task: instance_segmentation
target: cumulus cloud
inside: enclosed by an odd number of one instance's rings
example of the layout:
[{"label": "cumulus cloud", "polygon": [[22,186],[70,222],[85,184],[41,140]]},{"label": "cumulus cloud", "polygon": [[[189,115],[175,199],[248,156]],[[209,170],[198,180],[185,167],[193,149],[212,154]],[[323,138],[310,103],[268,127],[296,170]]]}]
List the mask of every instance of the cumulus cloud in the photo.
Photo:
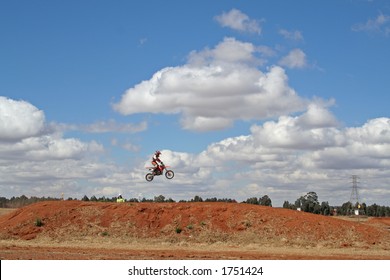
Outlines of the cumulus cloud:
[{"label": "cumulus cloud", "polygon": [[317,152],[313,155],[313,159],[320,168],[341,169],[349,168],[352,169],[371,169],[375,168],[379,169],[388,168],[390,163],[390,119],[386,118],[378,118],[376,119],[370,120],[361,127],[355,127],[347,128],[343,131],[342,135],[345,144],[340,147],[330,146],[323,150]]},{"label": "cumulus cloud", "polygon": [[52,135],[39,138],[29,138],[22,141],[19,146],[25,146],[25,159],[38,160],[42,161],[52,159],[80,159],[84,157],[86,153],[103,152],[103,147],[99,144],[93,141],[86,143],[74,138],[66,138],[58,137]]},{"label": "cumulus cloud", "polygon": [[12,141],[19,140],[25,138],[39,135],[44,130],[45,118],[44,113],[31,104],[25,101],[19,101],[10,99],[0,95],[0,141]]},{"label": "cumulus cloud", "polygon": [[256,20],[250,19],[249,16],[237,9],[233,9],[228,12],[224,12],[220,15],[216,16],[215,19],[222,27],[227,27],[231,28],[235,30],[248,32],[253,33],[261,34],[261,27],[258,21]]},{"label": "cumulus cloud", "polygon": [[336,118],[324,105],[319,102],[317,103],[313,103],[309,104],[306,112],[300,116],[296,118],[298,124],[303,127],[310,128],[316,128],[333,127],[337,126],[339,122]]},{"label": "cumulus cloud", "polygon": [[264,53],[266,54],[270,52],[269,50],[262,46],[257,47],[251,43],[239,41],[234,38],[226,37],[223,41],[218,44],[212,49],[206,49],[202,51],[192,51],[189,56],[188,64],[192,66],[197,66],[199,67],[211,64],[216,65],[232,66],[237,65],[252,65],[254,66],[263,62],[256,57],[256,53]]},{"label": "cumulus cloud", "polygon": [[390,124],[390,119],[386,118],[379,118],[370,120],[365,124],[361,127],[348,128],[347,133],[349,138],[361,141],[363,143],[379,144],[388,143],[390,140],[390,132],[389,128]]},{"label": "cumulus cloud", "polygon": [[[311,191],[316,191],[321,200],[328,200],[331,204],[338,205],[348,200],[350,194],[349,177],[354,173],[376,182],[371,191],[386,190],[386,179],[378,180],[390,176],[390,118],[375,118],[358,127],[343,127],[328,108],[329,104],[318,102],[310,102],[302,113],[291,115],[282,115],[278,119],[252,125],[248,134],[227,138],[211,144],[200,153],[189,153],[163,149],[161,159],[175,171],[175,179],[167,181],[164,177],[155,179],[152,184],[145,184],[146,166],[150,166],[150,155],[133,167],[119,167],[114,164],[94,160],[87,155],[102,152],[102,148],[98,143],[86,142],[71,138],[65,138],[59,133],[30,137],[12,143],[3,141],[0,146],[2,157],[0,161],[0,188],[13,186],[15,192],[23,193],[23,188],[34,182],[34,190],[30,189],[30,194],[36,191],[40,194],[57,194],[65,189],[81,198],[84,194],[114,196],[119,192],[123,193],[128,197],[138,197],[140,192],[150,199],[159,194],[176,199],[188,199],[196,195],[207,197],[228,197],[244,200],[249,197],[269,194],[275,206],[281,206],[284,200],[292,202],[301,194]],[[114,139],[112,145],[124,145]],[[129,150],[134,148],[129,142]],[[371,202],[380,203],[380,199]]]},{"label": "cumulus cloud", "polygon": [[0,142],[0,151],[3,159],[5,159],[11,162],[13,161],[17,162],[22,161],[41,161],[52,160],[75,159],[81,159],[86,155],[92,153],[100,153],[104,151],[103,146],[94,141],[87,142],[83,142],[78,139],[72,138],[65,138],[60,134],[56,133],[54,134],[48,134],[35,137],[28,137],[15,142]]},{"label": "cumulus cloud", "polygon": [[294,200],[299,196],[299,192],[316,191],[319,195],[326,194],[321,199],[327,200],[336,205],[348,201],[350,193],[349,180],[351,174],[364,174],[367,180],[375,180],[375,185],[370,186],[373,192],[377,188],[386,189],[387,183],[386,179],[378,180],[390,176],[390,118],[373,119],[358,127],[342,127],[330,111],[325,107],[318,104],[310,104],[305,112],[297,116],[282,115],[277,121],[267,121],[262,124],[254,124],[251,128],[249,134],[235,137],[230,137],[218,142],[210,144],[205,150],[197,154],[183,153],[172,151],[163,151],[162,159],[171,165],[177,173],[175,183],[180,185],[183,198],[187,198],[192,193],[199,194],[196,188],[202,188],[202,195],[224,197],[231,193],[234,198],[243,199],[261,194],[268,194],[273,200],[275,205],[282,204],[284,200]]},{"label": "cumulus cloud", "polygon": [[298,96],[294,90],[288,85],[288,78],[283,68],[276,66],[271,67],[267,72],[260,71],[256,66],[259,62],[256,56],[257,48],[253,44],[241,42],[231,38],[226,38],[213,49],[190,53],[188,64],[181,66],[164,68],[155,73],[151,79],[142,82],[127,90],[119,102],[112,105],[115,110],[125,115],[140,113],[153,113],[180,114],[183,128],[193,130],[201,131],[219,129],[230,126],[237,119],[244,120],[268,118],[288,113],[300,111],[305,108],[307,101]]},{"label": "cumulus cloud", "polygon": [[[388,168],[390,163],[388,159],[390,155],[390,119],[386,118],[373,119],[360,127],[348,128],[342,128],[331,113],[324,108],[317,108],[317,105],[311,105],[305,113],[296,117],[282,116],[276,121],[268,121],[261,125],[252,125],[250,135],[230,138],[212,145],[208,149],[208,154],[218,155],[235,154],[231,157],[238,161],[241,157],[244,161],[262,162],[265,158],[268,162],[273,159],[277,161],[287,159],[291,156],[297,162],[304,165],[304,169],[309,166],[321,169],[353,169],[362,167],[367,168]],[[316,120],[309,125],[303,120],[309,115],[313,114],[313,110],[319,112]],[[292,162],[287,162],[289,166],[297,165]],[[356,162],[366,162],[362,164]],[[323,166],[326,161],[327,165]]]},{"label": "cumulus cloud", "polygon": [[45,117],[43,112],[31,104],[25,101],[18,101],[10,99],[4,97],[0,97],[0,125],[1,129],[0,134],[0,150],[2,158],[24,160],[44,160],[57,159],[80,158],[86,153],[91,152],[99,152],[103,151],[103,147],[94,141],[86,143],[74,138],[63,138],[62,134],[51,129],[45,122]]},{"label": "cumulus cloud", "polygon": [[10,191],[17,194],[38,192],[38,195],[43,193],[47,195],[57,191],[57,198],[59,189],[77,186],[76,181],[104,174],[101,170],[108,170],[107,165],[94,163],[93,157],[97,154],[101,154],[104,150],[103,146],[95,141],[85,142],[75,138],[67,138],[60,132],[49,127],[45,122],[44,113],[33,105],[25,101],[17,101],[0,96],[0,124],[1,128],[0,135],[0,191],[5,194]]},{"label": "cumulus cloud", "polygon": [[290,68],[303,68],[307,66],[306,55],[302,50],[298,49],[293,49],[284,57],[279,61],[279,63],[282,67],[283,66]]}]

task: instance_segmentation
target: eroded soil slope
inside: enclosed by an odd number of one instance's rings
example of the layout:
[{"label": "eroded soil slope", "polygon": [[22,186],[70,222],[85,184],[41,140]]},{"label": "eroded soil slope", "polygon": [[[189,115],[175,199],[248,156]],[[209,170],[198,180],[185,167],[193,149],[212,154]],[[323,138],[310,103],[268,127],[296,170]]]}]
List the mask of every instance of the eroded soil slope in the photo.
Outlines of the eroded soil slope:
[{"label": "eroded soil slope", "polygon": [[[158,244],[166,248],[180,245],[196,256],[195,251],[202,248],[212,256],[216,245],[220,248],[231,248],[236,251],[240,248],[246,248],[246,254],[253,248],[269,248],[274,248],[306,249],[310,248],[342,250],[362,250],[371,255],[379,255],[386,259],[390,258],[390,219],[365,219],[358,222],[339,219],[285,209],[266,207],[246,204],[220,203],[108,203],[73,201],[51,201],[37,203],[0,216],[0,237],[3,243],[5,252],[22,251],[24,247],[44,242],[45,246],[56,245],[60,247],[67,244],[63,250],[74,250],[78,247],[97,247],[112,246],[120,243],[123,249],[128,244]],[[18,242],[24,246],[8,245],[12,242]],[[150,250],[156,252],[159,248],[155,247]],[[96,251],[94,256],[101,256]],[[8,259],[7,255],[0,257]],[[162,254],[161,258],[167,258]]]}]

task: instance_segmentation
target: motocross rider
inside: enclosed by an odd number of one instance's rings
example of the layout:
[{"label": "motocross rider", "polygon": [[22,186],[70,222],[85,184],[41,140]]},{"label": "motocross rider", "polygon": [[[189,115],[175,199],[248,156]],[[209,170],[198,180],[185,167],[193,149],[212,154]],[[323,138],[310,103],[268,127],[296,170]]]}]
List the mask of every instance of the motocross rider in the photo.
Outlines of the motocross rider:
[{"label": "motocross rider", "polygon": [[156,173],[161,171],[159,167],[159,162],[161,165],[162,161],[159,158],[159,157],[161,154],[161,152],[160,151],[156,151],[152,158],[152,162],[151,162],[154,167],[155,167],[154,172]]}]

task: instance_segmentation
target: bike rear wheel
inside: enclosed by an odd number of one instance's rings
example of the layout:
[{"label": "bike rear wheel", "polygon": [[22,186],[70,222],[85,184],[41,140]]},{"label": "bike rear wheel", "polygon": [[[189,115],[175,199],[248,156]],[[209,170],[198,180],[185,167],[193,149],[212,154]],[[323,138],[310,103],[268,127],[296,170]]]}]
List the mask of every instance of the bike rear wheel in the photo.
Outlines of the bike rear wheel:
[{"label": "bike rear wheel", "polygon": [[174,176],[174,172],[171,170],[167,170],[165,174],[165,177],[168,179],[172,179]]},{"label": "bike rear wheel", "polygon": [[154,176],[152,173],[148,173],[147,175],[146,173],[145,179],[149,182],[153,180]]}]

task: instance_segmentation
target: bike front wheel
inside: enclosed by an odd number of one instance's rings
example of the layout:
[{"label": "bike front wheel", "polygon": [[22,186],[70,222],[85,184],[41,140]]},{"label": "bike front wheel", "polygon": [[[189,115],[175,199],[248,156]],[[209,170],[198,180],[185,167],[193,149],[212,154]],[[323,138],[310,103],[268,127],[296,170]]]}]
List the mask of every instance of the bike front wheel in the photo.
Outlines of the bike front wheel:
[{"label": "bike front wheel", "polygon": [[174,172],[171,170],[167,170],[165,174],[165,177],[168,179],[172,179],[174,176]]},{"label": "bike front wheel", "polygon": [[147,175],[146,173],[145,179],[149,182],[153,180],[154,176],[152,173],[148,173]]}]

